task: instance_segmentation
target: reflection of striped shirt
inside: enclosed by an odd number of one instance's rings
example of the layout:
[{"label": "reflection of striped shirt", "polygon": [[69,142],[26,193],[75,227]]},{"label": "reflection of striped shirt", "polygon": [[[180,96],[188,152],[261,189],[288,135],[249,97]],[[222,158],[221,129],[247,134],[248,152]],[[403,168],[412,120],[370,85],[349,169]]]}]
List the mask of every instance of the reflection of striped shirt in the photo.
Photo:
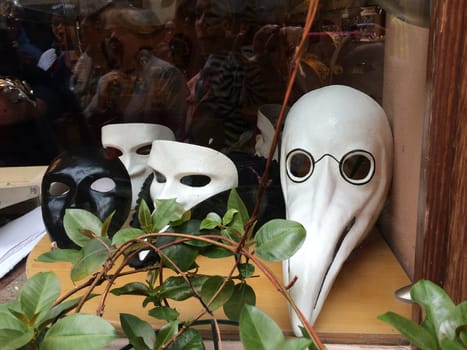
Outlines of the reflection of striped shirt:
[{"label": "reflection of striped shirt", "polygon": [[256,79],[252,79],[253,75],[252,65],[238,54],[234,53],[230,53],[226,55],[211,55],[207,60],[199,75],[194,87],[194,103],[198,105],[199,109],[203,111],[204,115],[195,117],[194,123],[196,123],[196,118],[211,117],[217,118],[222,120],[225,143],[224,147],[229,148],[237,144],[242,135],[251,132],[251,126],[248,122],[246,116],[242,114],[242,109],[247,106],[256,104],[255,97],[255,93],[259,89],[251,89],[251,83]]}]

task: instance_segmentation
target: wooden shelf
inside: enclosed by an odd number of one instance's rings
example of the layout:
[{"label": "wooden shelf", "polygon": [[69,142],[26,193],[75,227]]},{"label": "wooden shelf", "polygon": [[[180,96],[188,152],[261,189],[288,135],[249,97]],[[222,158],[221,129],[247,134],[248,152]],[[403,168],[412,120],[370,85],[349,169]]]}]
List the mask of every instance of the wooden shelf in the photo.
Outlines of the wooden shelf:
[{"label": "wooden shelf", "polygon": [[[394,296],[394,290],[411,283],[387,245],[378,233],[374,232],[351,256],[343,268],[337,279],[315,326],[323,341],[333,343],[402,344],[403,340],[393,328],[377,319],[378,315],[390,310],[411,318],[411,305],[400,302]],[[263,275],[249,280],[257,295],[257,306],[270,315],[288,335],[292,334],[288,318],[286,302]],[[69,277],[71,264],[65,263],[43,263],[36,260],[38,256],[50,249],[49,237],[44,237],[29,255],[26,266],[26,273],[29,277],[38,272],[53,271],[59,276],[63,293],[75,287]],[[146,315],[148,310],[141,307],[142,298],[135,296],[118,297],[110,295],[106,302],[104,318],[118,326],[120,313],[131,313],[151,322],[155,327],[159,325],[156,320]],[[233,263],[232,258],[214,260],[202,259],[198,261],[201,273],[214,274],[227,274]],[[202,306],[192,300],[173,304],[181,314],[181,319],[188,319],[198,314],[202,310]],[[122,277],[114,287],[121,286],[131,281],[144,281],[144,273]],[[94,298],[86,304],[83,312],[94,313],[100,298]],[[237,330],[228,327],[222,330],[224,338],[236,339]],[[268,265],[275,275],[282,279],[281,263]],[[214,313],[218,319],[226,319],[221,310]]]}]

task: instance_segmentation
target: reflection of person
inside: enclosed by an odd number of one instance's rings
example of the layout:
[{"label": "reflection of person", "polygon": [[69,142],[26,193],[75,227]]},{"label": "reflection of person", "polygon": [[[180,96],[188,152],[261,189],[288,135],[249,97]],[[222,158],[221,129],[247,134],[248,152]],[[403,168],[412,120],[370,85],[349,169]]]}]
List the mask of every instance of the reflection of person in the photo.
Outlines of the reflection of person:
[{"label": "reflection of person", "polygon": [[181,71],[171,64],[153,55],[154,38],[159,30],[163,28],[155,14],[150,10],[130,7],[110,9],[105,15],[106,27],[111,34],[106,41],[106,48],[110,62],[116,69],[106,74],[99,79],[97,90],[90,103],[84,111],[87,119],[94,132],[98,133],[101,126],[110,122],[144,122],[161,124],[170,128],[179,140],[184,139],[187,89],[185,80]]},{"label": "reflection of person", "polygon": [[106,35],[103,17],[108,9],[112,8],[113,3],[103,0],[99,1],[95,1],[92,8],[87,9],[88,12],[80,22],[80,47],[82,53],[73,69],[73,90],[79,99],[83,109],[88,105],[96,90],[97,82],[101,76],[110,71],[110,67],[106,55],[104,41]]},{"label": "reflection of person", "polygon": [[241,2],[202,0],[197,0],[196,9],[195,30],[202,54],[208,58],[198,74],[189,81],[190,93],[190,109],[188,117],[190,124],[189,135],[193,143],[208,146],[226,152],[244,147],[252,137],[255,121],[249,120],[242,110],[244,104],[243,100],[246,96],[245,91],[245,77],[248,73],[247,61],[240,52],[239,43],[244,35],[239,20],[245,11],[245,5]]},{"label": "reflection of person", "polygon": [[[0,4],[0,110],[0,165],[29,165],[46,164],[59,152],[51,122],[55,116],[56,106],[64,103],[62,98],[57,97],[54,83],[47,73],[37,65],[43,56],[42,51],[29,41],[23,26],[22,14],[17,12],[18,9],[13,2],[7,1]],[[45,63],[46,54],[41,63]],[[49,96],[56,97],[49,100]]]}]

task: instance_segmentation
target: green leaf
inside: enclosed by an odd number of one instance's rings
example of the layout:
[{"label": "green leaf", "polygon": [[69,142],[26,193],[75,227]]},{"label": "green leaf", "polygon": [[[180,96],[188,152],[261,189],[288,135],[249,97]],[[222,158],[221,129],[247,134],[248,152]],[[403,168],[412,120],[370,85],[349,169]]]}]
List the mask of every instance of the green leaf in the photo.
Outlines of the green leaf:
[{"label": "green leaf", "polygon": [[173,220],[170,222],[170,226],[173,227],[177,227],[177,231],[176,229],[175,232],[178,232],[178,227],[191,220],[191,211],[189,210],[184,212],[181,218],[177,220]]},{"label": "green leaf", "polygon": [[6,309],[0,311],[0,340],[1,348],[7,350],[15,350],[20,348],[25,345],[31,341],[34,335],[33,329],[29,327],[24,323],[17,318]]},{"label": "green leaf", "polygon": [[174,321],[163,326],[157,334],[156,341],[154,348],[156,350],[157,350],[161,349],[163,345],[167,343],[173,336],[175,336],[178,330],[178,322]]},{"label": "green leaf", "polygon": [[[46,324],[54,320],[63,314],[67,313],[78,305],[82,298],[78,297],[73,299],[62,302],[55,306],[46,313],[41,313],[41,315],[34,324],[41,326]],[[89,300],[98,295],[96,294],[92,294],[85,300]]]},{"label": "green leaf", "polygon": [[211,212],[207,214],[207,216],[201,222],[200,226],[200,230],[211,230],[215,228],[216,228],[222,224],[222,220],[220,216],[216,213],[215,212]]},{"label": "green leaf", "polygon": [[103,348],[119,336],[116,331],[110,323],[99,317],[93,315],[81,314],[75,314],[65,317],[56,322],[49,330],[46,334],[41,345],[41,350],[99,350]]},{"label": "green leaf", "polygon": [[0,331],[0,342],[2,350],[15,350],[20,349],[27,344],[33,339],[34,335],[34,331],[31,329],[25,330],[23,331],[11,329],[5,329],[1,328]]},{"label": "green leaf", "polygon": [[118,296],[125,295],[132,295],[147,296],[149,292],[148,287],[144,284],[140,282],[131,282],[121,287],[112,289],[110,292],[114,295]]},{"label": "green leaf", "polygon": [[317,345],[311,338],[311,336],[308,331],[304,326],[299,325],[299,328],[304,338],[312,340],[311,341],[311,342],[309,346],[308,345],[308,350],[319,350],[319,349]]},{"label": "green leaf", "polygon": [[151,233],[152,231],[152,222],[151,213],[147,204],[145,200],[141,200],[140,205],[139,203],[138,218],[139,224],[142,230],[146,233]]},{"label": "green leaf", "polygon": [[193,247],[202,248],[210,246],[210,243],[195,239],[196,236],[206,235],[206,231],[205,230],[202,234],[200,231],[200,221],[198,220],[192,220],[176,228],[176,232],[181,233],[188,234],[194,237],[192,239],[184,242],[185,245],[188,245]]},{"label": "green leaf", "polygon": [[56,249],[42,254],[36,259],[38,260],[36,261],[49,263],[54,262],[69,262],[73,264],[79,259],[80,254],[80,250],[72,249]]},{"label": "green leaf", "polygon": [[104,221],[101,230],[101,234],[99,234],[103,237],[108,237],[108,231],[113,217],[115,213],[115,211],[113,211]]},{"label": "green leaf", "polygon": [[210,246],[204,248],[200,250],[199,254],[207,257],[213,259],[223,258],[231,256],[235,254],[230,251],[220,247],[216,246]]},{"label": "green leaf", "polygon": [[130,314],[122,313],[120,316],[120,321],[122,328],[130,343],[134,348],[136,350],[152,350],[154,346],[155,342],[156,336],[155,332],[149,323],[135,316]]},{"label": "green leaf", "polygon": [[455,305],[448,295],[443,289],[432,282],[427,280],[420,280],[411,287],[411,296],[412,300],[422,306],[425,312],[425,319],[431,322],[436,332],[436,336],[440,339],[444,337],[451,339],[455,338],[455,328],[451,322],[451,326],[445,325],[441,330],[441,325],[454,313]]},{"label": "green leaf", "polygon": [[454,340],[445,338],[441,340],[440,345],[442,350],[464,350],[467,348],[464,346],[460,343]]},{"label": "green leaf", "polygon": [[203,340],[199,332],[192,328],[188,328],[185,332],[178,336],[174,343],[169,346],[167,350],[206,350],[204,345]]},{"label": "green leaf", "polygon": [[227,225],[231,224],[234,219],[234,216],[240,212],[236,209],[230,208],[232,209],[228,209],[226,213],[224,215],[222,219],[222,225]]},{"label": "green leaf", "polygon": [[63,222],[65,231],[71,240],[79,246],[82,247],[91,239],[86,233],[86,231],[93,232],[96,236],[100,236],[102,228],[102,223],[100,219],[89,211],[82,209],[69,208],[65,210],[65,213]]},{"label": "green leaf", "polygon": [[201,289],[201,294],[202,298],[206,304],[208,304],[211,310],[215,310],[225,304],[229,300],[233,293],[234,289],[234,284],[232,280],[228,280],[222,288],[225,280],[223,276],[212,276],[204,283]]},{"label": "green leaf", "polygon": [[156,209],[152,215],[152,228],[153,232],[159,232],[171,222],[180,220],[182,218],[185,211],[181,205],[177,203],[175,199],[163,199],[159,200],[156,200],[156,204],[155,202]]},{"label": "green leaf", "polygon": [[[176,276],[167,278],[158,290],[160,294],[161,298],[172,299],[176,301],[182,301],[187,299],[193,296],[193,292],[192,288],[188,285],[184,278],[179,276]],[[208,277],[204,276],[192,276],[194,277],[189,277],[191,284],[198,292],[201,290],[203,284],[207,281]]]},{"label": "green leaf", "polygon": [[235,285],[232,296],[230,298],[224,305],[223,309],[226,316],[231,320],[235,321],[239,321],[241,312],[245,304],[246,305],[256,305],[256,296],[254,291],[252,287],[247,284],[243,282]]},{"label": "green leaf", "polygon": [[129,228],[120,229],[120,230],[115,233],[115,234],[112,238],[112,245],[117,246],[115,245],[120,245],[132,240],[136,239],[142,235],[144,235],[146,232],[140,229],[134,228],[129,227]]},{"label": "green leaf", "polygon": [[179,312],[172,308],[168,307],[157,307],[152,309],[147,313],[152,317],[159,319],[169,321],[175,321],[180,316]]},{"label": "green leaf", "polygon": [[238,214],[239,222],[241,222],[241,226],[243,227],[245,223],[249,220],[249,214],[247,209],[243,201],[239,195],[235,188],[233,188],[230,192],[227,205],[227,210],[231,209],[235,209],[238,210],[239,216]]},{"label": "green leaf", "polygon": [[243,227],[240,227],[236,228],[229,226],[222,230],[221,231],[220,233],[222,236],[237,242],[239,242],[244,232]]},{"label": "green leaf", "polygon": [[238,264],[238,270],[243,278],[249,278],[254,274],[255,270],[255,269],[254,265],[247,263],[241,263],[243,264]]},{"label": "green leaf", "polygon": [[[198,255],[198,249],[195,247],[186,245],[182,243],[178,243],[180,244],[173,245],[162,250],[166,256],[161,255],[161,259],[165,266],[175,270],[173,264],[174,264],[182,271],[186,271],[190,269],[195,265],[195,261]],[[157,246],[160,247],[176,241],[174,237],[163,236],[158,238],[157,242]],[[167,259],[170,259],[173,263],[172,263]]]},{"label": "green leaf", "polygon": [[293,339],[284,340],[283,344],[280,345],[280,349],[283,350],[304,350],[309,349],[309,348],[312,343],[311,339],[303,338],[291,338]]},{"label": "green leaf", "polygon": [[[107,237],[103,237],[102,242],[96,239],[90,240],[86,243],[81,251],[81,256],[73,267],[71,271],[71,277],[72,281],[78,281],[90,275],[95,272],[101,268],[110,255],[108,248],[111,243]],[[103,243],[107,244],[107,248]]]},{"label": "green leaf", "polygon": [[459,340],[467,349],[467,301],[464,301],[455,307],[457,308],[460,315],[462,315],[460,325],[456,331],[457,335],[458,333]]},{"label": "green leaf", "polygon": [[395,313],[391,312],[388,312],[384,314],[379,316],[378,315],[378,319],[390,324],[395,328],[412,344],[420,349],[433,350],[439,349],[435,336],[431,334],[422,326],[417,324],[410,320]]},{"label": "green leaf", "polygon": [[281,329],[269,316],[257,308],[251,305],[245,305],[240,316],[240,340],[245,350],[281,350],[280,346],[284,343],[284,337]]},{"label": "green leaf", "polygon": [[281,219],[273,219],[262,226],[256,234],[255,239],[256,239],[255,246],[256,254],[261,258],[267,261],[275,262],[285,260],[289,258],[299,249],[306,237],[306,232],[304,227],[299,223],[293,221]]},{"label": "green leaf", "polygon": [[58,278],[53,272],[42,272],[34,275],[24,283],[19,293],[18,298],[23,313],[30,319],[42,312],[50,309],[53,304],[60,295],[60,283]]}]

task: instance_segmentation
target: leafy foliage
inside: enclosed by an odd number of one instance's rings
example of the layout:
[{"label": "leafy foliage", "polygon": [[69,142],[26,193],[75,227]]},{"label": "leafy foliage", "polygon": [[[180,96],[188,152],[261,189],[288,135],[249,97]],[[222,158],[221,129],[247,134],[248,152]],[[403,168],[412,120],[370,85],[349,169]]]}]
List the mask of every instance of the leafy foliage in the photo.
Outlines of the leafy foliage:
[{"label": "leafy foliage", "polygon": [[60,294],[59,280],[53,272],[43,272],[33,276],[24,284],[19,293],[16,301],[3,305],[0,309],[0,339],[3,349],[19,349],[29,344],[35,350],[40,342],[40,348],[48,350],[69,349],[75,350],[100,349],[118,337],[117,333],[109,323],[101,318],[93,315],[77,314],[62,316],[64,312],[76,305],[77,301],[71,300],[54,306]]},{"label": "leafy foliage", "polygon": [[427,280],[420,280],[412,286],[410,294],[412,300],[421,306],[424,312],[424,318],[420,325],[404,317],[392,312],[388,312],[380,316],[379,319],[388,323],[395,327],[410,343],[423,350],[459,350],[467,348],[467,300],[456,306],[443,289],[432,282]]},{"label": "leafy foliage", "polygon": [[[139,206],[138,217],[140,227],[124,227],[109,238],[107,234],[111,215],[102,222],[93,214],[81,209],[67,209],[64,220],[66,233],[81,249],[57,249],[42,255],[37,259],[43,262],[65,261],[72,264],[70,279],[79,285],[59,299],[61,292],[58,278],[52,273],[39,273],[25,283],[15,303],[4,305],[0,308],[0,340],[6,349],[15,349],[29,346],[33,349],[100,349],[118,336],[114,328],[105,320],[97,316],[80,313],[81,305],[94,296],[93,291],[95,286],[108,283],[105,294],[100,296],[102,310],[96,310],[96,314],[102,314],[108,292],[116,296],[132,295],[141,297],[142,308],[148,306],[148,315],[166,323],[156,331],[148,322],[130,314],[120,314],[121,328],[135,350],[170,349],[204,349],[202,337],[193,326],[195,319],[181,321],[179,313],[171,303],[192,299],[204,310],[196,319],[211,315],[212,311],[222,308],[227,318],[234,322],[240,322],[240,332],[246,349],[304,349],[314,342],[308,337],[286,341],[276,324],[255,307],[256,295],[249,282],[257,270],[268,271],[259,258],[269,261],[278,261],[289,258],[301,245],[305,237],[305,230],[299,223],[283,220],[272,220],[254,232],[255,225],[237,192],[233,189],[229,196],[227,210],[222,216],[214,212],[209,213],[204,220],[191,220],[191,214],[184,211],[174,199],[156,201],[153,213],[143,200]],[[111,289],[130,259],[144,250],[152,250],[158,258],[146,268],[147,276],[144,282],[133,282]],[[233,266],[222,275],[206,275],[198,273],[197,259],[201,254],[209,258],[231,257]],[[287,292],[272,275],[266,274],[276,286],[287,298]],[[82,297],[71,298],[76,291],[85,289]],[[166,276],[167,268],[172,271]]]}]

